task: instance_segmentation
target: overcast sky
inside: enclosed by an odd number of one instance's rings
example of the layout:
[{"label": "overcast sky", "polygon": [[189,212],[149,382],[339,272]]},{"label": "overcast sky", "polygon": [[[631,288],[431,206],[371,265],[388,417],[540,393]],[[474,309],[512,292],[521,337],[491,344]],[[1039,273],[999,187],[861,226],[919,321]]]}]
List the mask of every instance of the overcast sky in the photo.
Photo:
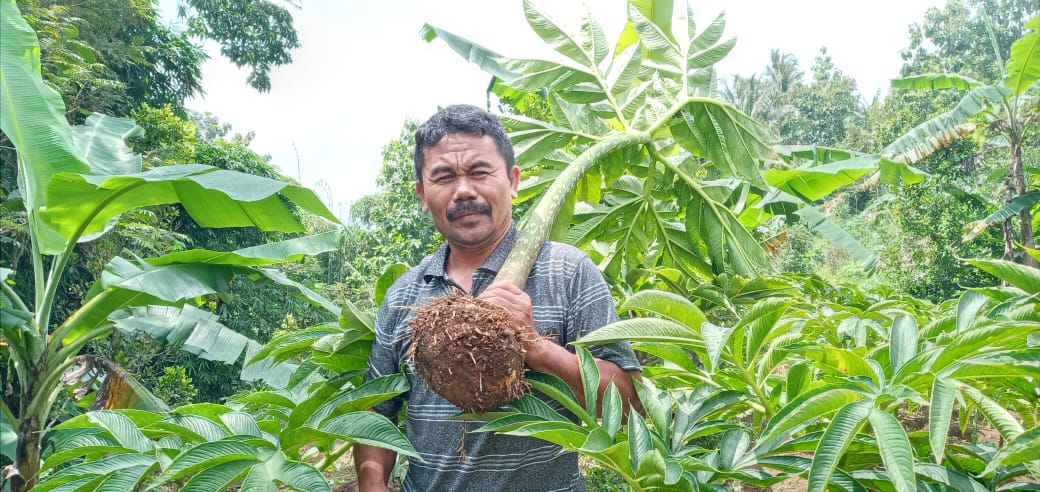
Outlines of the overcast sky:
[{"label": "overcast sky", "polygon": [[[334,214],[345,213],[353,201],[376,190],[375,178],[381,165],[381,147],[397,136],[405,119],[425,119],[441,106],[458,102],[485,106],[485,91],[490,77],[452,51],[440,39],[426,44],[418,34],[425,21],[511,57],[544,57],[552,55],[525,22],[521,0],[302,0],[302,9],[292,11],[302,47],[293,53],[293,64],[272,70],[272,91],[262,95],[245,85],[246,71],[236,68],[211,49],[212,58],[203,66],[205,96],[187,102],[189,109],[210,112],[232,125],[235,132],[256,132],[252,148],[270,156],[284,174],[296,177],[330,203]],[[823,45],[839,69],[856,79],[860,92],[868,101],[879,91],[884,92],[901,65],[899,50],[908,46],[908,25],[922,22],[926,8],[943,4],[943,0],[791,0],[786,2],[754,0],[693,0],[694,19],[702,29],[724,10],[727,22],[725,37],[737,37],[736,48],[717,67],[722,77],[764,72],[771,48],[795,54],[802,70],[808,72]],[[607,30],[608,39],[615,40],[623,24],[626,3],[621,0],[591,0],[585,2]],[[574,0],[542,1],[565,22],[573,10],[560,6]],[[164,14],[172,15],[175,0],[161,0]]]}]

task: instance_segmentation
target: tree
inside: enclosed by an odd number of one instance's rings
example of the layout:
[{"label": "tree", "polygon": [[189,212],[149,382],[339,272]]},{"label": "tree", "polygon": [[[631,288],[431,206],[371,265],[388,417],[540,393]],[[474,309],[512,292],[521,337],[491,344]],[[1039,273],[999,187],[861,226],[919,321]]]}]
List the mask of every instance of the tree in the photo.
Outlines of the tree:
[{"label": "tree", "polygon": [[[195,307],[207,296],[221,294],[233,274],[242,273],[298,288],[305,295],[314,293],[276,272],[259,268],[337,247],[338,233],[296,239],[228,252],[190,250],[135,262],[119,257],[111,259],[102,278],[90,289],[88,302],[65,317],[55,316],[54,304],[76,244],[102,236],[122,213],[153,205],[180,202],[199,224],[210,227],[257,227],[265,231],[302,232],[304,228],[291,212],[289,202],[329,220],[336,220],[311,191],[269,179],[198,165],[169,166],[141,172],[141,159],[128,150],[124,140],[138,130],[131,121],[94,114],[78,127],[68,125],[60,95],[43,82],[36,34],[22,17],[13,0],[4,0],[0,7],[0,100],[6,101],[0,112],[0,130],[10,137],[18,156],[18,180],[31,248],[32,289],[25,299],[5,282],[12,272],[4,268],[0,285],[2,350],[13,366],[17,377],[16,414],[4,402],[0,407],[3,430],[18,429],[13,469],[7,475],[17,491],[33,487],[40,465],[40,442],[65,371],[84,359],[77,357],[87,342],[110,333],[117,324],[128,330],[149,326],[153,335],[175,339],[194,332],[227,339],[199,350],[216,358],[236,360],[247,343],[241,337],[231,344],[232,332],[216,323],[213,316]],[[135,323],[136,317],[162,318],[178,328],[164,332],[146,321]]]},{"label": "tree", "polygon": [[182,17],[186,17],[190,34],[218,42],[222,54],[239,67],[248,66],[250,70],[246,83],[261,92],[266,92],[271,89],[270,72],[272,67],[288,64],[292,61],[290,51],[300,46],[290,13],[284,8],[269,0],[181,0],[179,12]]},{"label": "tree", "polygon": [[[998,82],[987,84],[969,76],[952,73],[933,73],[904,77],[893,82],[894,87],[937,90],[948,89],[963,91],[964,95],[956,108],[948,113],[947,126],[971,119],[992,146],[1007,148],[1011,160],[1004,177],[1007,204],[1000,212],[987,218],[998,219],[1004,223],[1005,260],[1014,257],[1012,216],[1017,215],[1020,241],[1027,249],[1035,246],[1032,211],[1038,201],[1027,194],[1032,177],[1027,179],[1023,159],[1023,150],[1027,143],[1039,139],[1036,131],[1038,118],[1035,102],[1038,96],[1036,81],[1040,76],[1040,17],[1035,16],[1026,23],[1023,35],[1005,50],[984,9],[976,23],[985,28],[993,51],[993,59],[1001,74]],[[973,232],[977,234],[995,220],[984,220],[974,225]],[[1038,262],[1029,255],[1022,255],[1022,263],[1036,267]]]}]

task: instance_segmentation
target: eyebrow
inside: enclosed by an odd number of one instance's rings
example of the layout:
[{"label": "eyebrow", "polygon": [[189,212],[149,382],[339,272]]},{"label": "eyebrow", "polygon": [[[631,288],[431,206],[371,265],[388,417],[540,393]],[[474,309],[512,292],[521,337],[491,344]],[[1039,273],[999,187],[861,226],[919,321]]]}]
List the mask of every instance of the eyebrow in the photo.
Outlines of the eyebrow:
[{"label": "eyebrow", "polygon": [[[436,165],[430,168],[430,177],[448,173],[449,174],[453,173],[454,166],[449,164],[439,164],[441,165]],[[476,161],[467,168],[467,171],[471,171],[477,169],[493,169],[494,165],[486,161]]]}]

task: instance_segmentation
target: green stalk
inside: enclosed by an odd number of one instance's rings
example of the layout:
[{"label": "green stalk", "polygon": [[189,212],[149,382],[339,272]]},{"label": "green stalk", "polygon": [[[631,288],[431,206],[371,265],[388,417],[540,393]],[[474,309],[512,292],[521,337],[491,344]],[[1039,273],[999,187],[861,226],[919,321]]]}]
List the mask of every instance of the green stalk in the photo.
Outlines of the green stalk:
[{"label": "green stalk", "polygon": [[72,236],[68,239],[65,249],[54,259],[41,303],[37,305],[37,317],[41,333],[46,340],[48,335],[51,310],[58,287],[58,284],[64,269],[79,239],[93,219],[108,205],[124,194],[147,183],[143,181],[136,184],[130,185],[114,193],[100,202],[84,219]]},{"label": "green stalk", "polygon": [[495,281],[507,281],[519,288],[523,288],[535,260],[552,227],[554,221],[568,194],[572,192],[578,182],[597,161],[610,152],[631,145],[649,143],[652,139],[650,132],[630,131],[608,136],[585,151],[566,167],[549,188],[532,211],[518,240],[496,277]]},{"label": "green stalk", "polygon": [[96,306],[100,305],[108,298],[113,289],[106,289],[95,296],[77,310],[60,325],[54,332],[48,342],[48,353],[52,356],[58,352],[61,348],[62,341],[69,332],[76,328],[82,318],[87,317]]},{"label": "green stalk", "polygon": [[337,449],[327,455],[316,467],[320,471],[322,471],[329,467],[347,451],[353,448],[353,443],[348,442],[342,445]]},{"label": "green stalk", "polygon": [[24,311],[29,311],[28,307],[24,303],[14,290],[2,279],[0,279],[0,291],[11,301],[14,308]]}]

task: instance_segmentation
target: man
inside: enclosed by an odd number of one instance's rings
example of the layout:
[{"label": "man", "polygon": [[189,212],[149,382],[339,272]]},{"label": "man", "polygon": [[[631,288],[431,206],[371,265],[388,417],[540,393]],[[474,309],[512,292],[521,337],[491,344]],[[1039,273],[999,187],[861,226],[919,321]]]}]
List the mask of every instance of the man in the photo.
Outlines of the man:
[{"label": "man", "polygon": [[[491,283],[519,235],[512,221],[512,201],[517,195],[520,175],[506,131],[494,115],[473,106],[455,105],[440,110],[417,130],[415,155],[416,189],[422,205],[446,240],[439,250],[398,279],[387,294],[376,318],[377,331],[365,380],[398,372],[403,364],[411,385],[410,391],[373,409],[393,420],[407,400],[407,435],[424,460],[410,460],[404,491],[572,491],[585,489],[575,453],[560,454],[559,446],[531,438],[471,432],[483,423],[452,420],[459,409],[429,389],[408,360],[410,309],[399,309],[460,289],[505,308],[516,321],[543,336],[526,346],[525,365],[535,370],[555,374],[568,383],[578,395],[582,394],[578,360],[567,344],[618,318],[604,278],[589,258],[573,246],[545,242],[523,291],[506,282]],[[625,401],[638,405],[631,378],[640,368],[628,343],[591,347],[602,374],[600,392],[613,380]],[[390,450],[355,444],[355,462],[361,491],[384,490],[396,457]]]}]

